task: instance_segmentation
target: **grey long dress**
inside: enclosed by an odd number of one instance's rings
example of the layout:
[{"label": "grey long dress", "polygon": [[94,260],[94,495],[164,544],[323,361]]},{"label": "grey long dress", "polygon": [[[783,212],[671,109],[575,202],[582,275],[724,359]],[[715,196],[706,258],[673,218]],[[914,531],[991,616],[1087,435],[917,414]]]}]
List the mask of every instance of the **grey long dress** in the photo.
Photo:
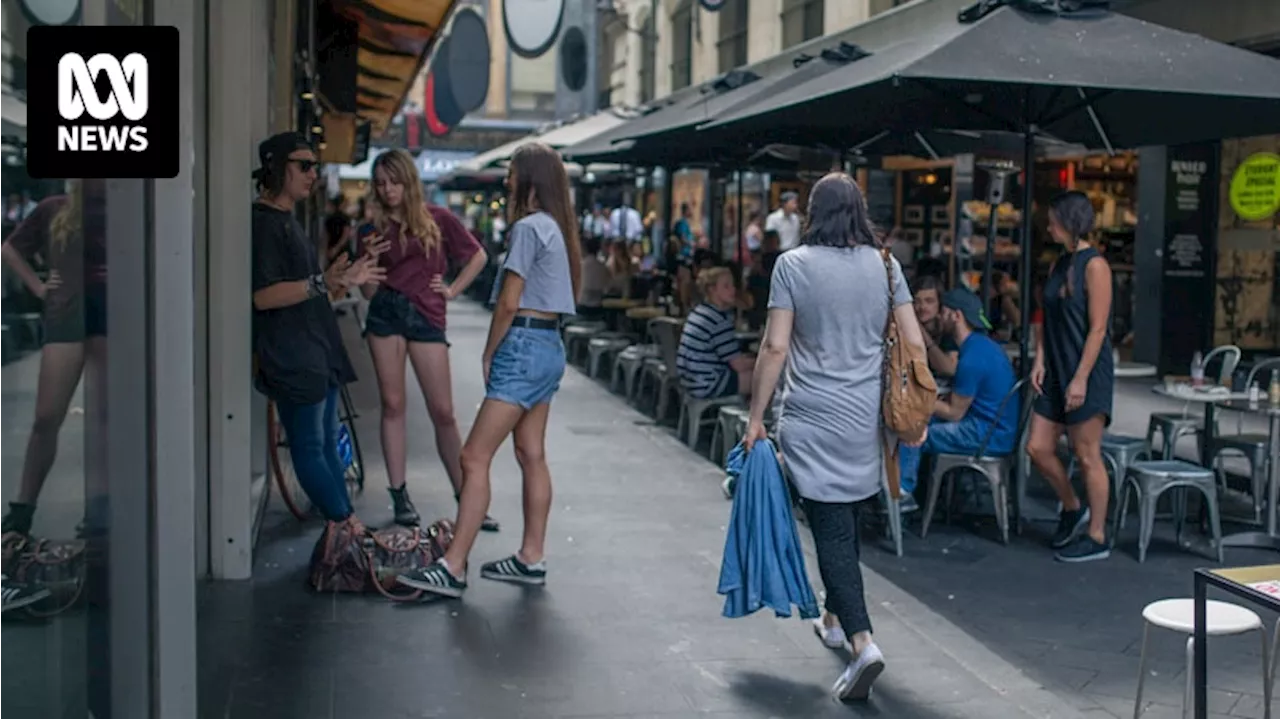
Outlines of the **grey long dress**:
[{"label": "grey long dress", "polygon": [[[784,459],[802,498],[829,503],[861,501],[878,493],[881,486],[879,427],[884,326],[889,309],[887,276],[879,251],[871,247],[841,248],[806,246],[782,253],[773,272],[769,308],[792,310],[795,314],[789,356],[780,389],[779,439]],[[894,260],[894,306],[911,302],[911,295],[898,262]]]}]

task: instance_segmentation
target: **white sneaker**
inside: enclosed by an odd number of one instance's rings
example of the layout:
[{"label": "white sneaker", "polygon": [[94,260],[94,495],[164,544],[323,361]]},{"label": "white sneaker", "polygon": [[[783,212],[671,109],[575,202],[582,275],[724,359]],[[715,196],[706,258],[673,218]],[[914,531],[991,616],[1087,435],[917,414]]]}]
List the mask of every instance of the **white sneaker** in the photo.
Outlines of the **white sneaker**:
[{"label": "white sneaker", "polygon": [[846,668],[832,688],[833,695],[839,700],[864,700],[870,697],[873,684],[885,667],[884,655],[873,642],[867,646]]},{"label": "white sneaker", "polygon": [[839,625],[828,627],[825,623],[822,617],[812,620],[812,624],[814,631],[825,647],[832,649],[839,649],[845,646],[847,638],[843,628]]}]

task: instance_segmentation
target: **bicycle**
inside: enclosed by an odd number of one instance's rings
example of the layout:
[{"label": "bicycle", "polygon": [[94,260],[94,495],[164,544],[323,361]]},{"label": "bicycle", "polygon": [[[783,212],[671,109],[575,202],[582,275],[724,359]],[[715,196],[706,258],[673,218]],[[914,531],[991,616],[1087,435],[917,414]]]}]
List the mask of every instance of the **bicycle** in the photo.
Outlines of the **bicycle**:
[{"label": "bicycle", "polygon": [[[290,460],[280,452],[288,449],[287,438],[274,401],[269,401],[267,411],[268,451],[272,471],[277,487],[288,510],[300,521],[308,519],[311,515],[310,501],[297,480]],[[362,453],[354,421],[358,416],[348,390],[344,385],[341,390],[342,407],[339,413],[338,451],[346,469],[345,478],[349,496],[353,499],[363,491],[365,476]]]}]

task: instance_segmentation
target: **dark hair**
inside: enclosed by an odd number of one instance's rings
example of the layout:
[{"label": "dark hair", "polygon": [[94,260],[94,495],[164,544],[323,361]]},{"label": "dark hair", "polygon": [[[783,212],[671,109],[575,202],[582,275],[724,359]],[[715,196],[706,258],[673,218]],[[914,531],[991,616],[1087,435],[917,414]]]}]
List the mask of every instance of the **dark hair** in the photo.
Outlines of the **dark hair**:
[{"label": "dark hair", "polygon": [[601,242],[599,238],[594,236],[587,236],[582,240],[584,252],[588,255],[598,255],[601,250]]},{"label": "dark hair", "polygon": [[806,222],[801,241],[806,245],[812,245],[845,248],[866,245],[877,246],[876,233],[870,219],[861,190],[849,175],[836,171],[825,176],[814,185],[810,193]]},{"label": "dark hair", "polygon": [[[291,153],[300,150],[315,150],[302,136],[295,133],[282,133],[267,139],[259,148],[260,167],[252,172],[257,191],[271,197],[276,197],[284,191],[284,185]],[[275,145],[266,147],[263,145]]]},{"label": "dark hair", "polygon": [[511,197],[512,220],[518,220],[539,210],[546,212],[553,218],[561,231],[568,256],[572,289],[575,300],[579,295],[581,284],[581,267],[582,251],[567,172],[559,153],[544,143],[532,142],[521,146],[513,152],[509,170],[513,179]]},{"label": "dark hair", "polygon": [[924,291],[935,291],[938,295],[940,300],[942,295],[945,290],[945,286],[941,278],[934,275],[924,275],[916,277],[911,286],[912,294],[915,295]]},{"label": "dark hair", "polygon": [[1086,237],[1095,230],[1095,213],[1091,202],[1083,192],[1075,191],[1068,191],[1054,197],[1050,202],[1050,209],[1060,226],[1064,229],[1076,240]]}]

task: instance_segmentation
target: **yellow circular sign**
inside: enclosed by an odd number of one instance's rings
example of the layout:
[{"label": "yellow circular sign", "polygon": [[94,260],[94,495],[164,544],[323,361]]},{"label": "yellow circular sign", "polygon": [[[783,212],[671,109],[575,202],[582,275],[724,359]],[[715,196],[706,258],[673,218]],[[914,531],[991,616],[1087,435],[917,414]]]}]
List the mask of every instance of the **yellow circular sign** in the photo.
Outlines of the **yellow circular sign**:
[{"label": "yellow circular sign", "polygon": [[1245,159],[1238,167],[1233,175],[1229,190],[1229,201],[1235,212],[1246,221],[1266,220],[1280,210],[1280,156],[1272,153],[1257,153]]}]

